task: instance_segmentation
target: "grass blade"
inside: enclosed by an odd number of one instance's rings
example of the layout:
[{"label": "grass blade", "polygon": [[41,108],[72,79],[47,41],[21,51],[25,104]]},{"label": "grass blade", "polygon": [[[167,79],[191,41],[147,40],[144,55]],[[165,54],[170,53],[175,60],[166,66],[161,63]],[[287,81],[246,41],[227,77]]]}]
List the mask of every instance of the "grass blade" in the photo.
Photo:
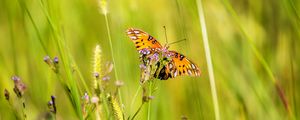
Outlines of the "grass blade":
[{"label": "grass blade", "polygon": [[199,17],[202,33],[202,35],[204,46],[206,58],[208,70],[210,82],[212,95],[213,99],[214,108],[215,112],[215,118],[216,120],[220,120],[220,115],[218,102],[217,89],[215,84],[215,80],[214,76],[213,67],[211,56],[209,45],[208,37],[207,32],[206,26],[204,13],[203,8],[202,2],[201,0],[197,0],[198,11]]}]

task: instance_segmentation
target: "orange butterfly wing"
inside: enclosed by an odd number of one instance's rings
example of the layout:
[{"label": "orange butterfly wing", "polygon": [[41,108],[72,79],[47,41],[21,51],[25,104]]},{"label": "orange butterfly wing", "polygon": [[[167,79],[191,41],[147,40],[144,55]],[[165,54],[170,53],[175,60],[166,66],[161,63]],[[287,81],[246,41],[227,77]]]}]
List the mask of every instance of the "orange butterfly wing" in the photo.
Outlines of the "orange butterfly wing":
[{"label": "orange butterfly wing", "polygon": [[134,42],[135,46],[136,47],[138,51],[143,49],[145,48],[149,49],[156,48],[162,48],[162,47],[158,41],[153,37],[147,33],[141,30],[136,29],[132,28],[128,28],[130,29],[127,29],[127,34],[132,41]]},{"label": "orange butterfly wing", "polygon": [[171,68],[170,63],[172,63],[175,67],[173,71],[174,71],[174,77],[183,75],[196,76],[200,76],[201,71],[199,69],[193,62],[188,59],[183,55],[174,51],[168,51],[175,54],[174,55],[172,58],[172,61],[170,62],[168,67]]},{"label": "orange butterfly wing", "polygon": [[168,51],[171,55],[172,59],[168,64],[164,66],[157,77],[158,79],[167,80],[169,78],[174,78],[178,76],[188,75],[189,76],[200,76],[201,72],[199,68],[192,62],[183,55],[175,51]]}]

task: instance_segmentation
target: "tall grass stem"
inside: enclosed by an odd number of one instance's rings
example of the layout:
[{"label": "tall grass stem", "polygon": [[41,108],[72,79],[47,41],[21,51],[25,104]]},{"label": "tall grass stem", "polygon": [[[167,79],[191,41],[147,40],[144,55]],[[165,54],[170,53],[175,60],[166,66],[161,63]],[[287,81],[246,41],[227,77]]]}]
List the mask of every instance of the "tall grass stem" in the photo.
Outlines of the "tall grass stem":
[{"label": "tall grass stem", "polygon": [[47,51],[46,46],[42,39],[41,35],[35,22],[33,19],[33,18],[24,1],[20,0],[18,0],[19,3],[22,8],[23,9],[24,9],[28,16],[30,21],[31,22],[36,33],[38,39],[43,49],[46,54],[49,54],[48,49]]},{"label": "tall grass stem", "polygon": [[[109,41],[110,48],[111,50],[112,58],[114,66],[114,73],[116,80],[119,80],[117,70],[115,59],[114,52],[112,44],[112,42],[110,30],[108,19],[107,14],[104,14],[106,27],[107,31],[107,33]],[[122,103],[122,98],[121,94],[120,89],[118,89],[118,94],[120,103],[122,106],[123,101]]]},{"label": "tall grass stem", "polygon": [[[147,120],[150,120],[151,114],[151,100],[149,100],[148,103],[148,107]],[[152,82],[154,81],[149,81],[149,85],[150,83],[149,88],[149,96],[148,97],[152,96],[152,87],[153,83]]]},{"label": "tall grass stem", "polygon": [[201,27],[202,35],[204,46],[206,58],[208,70],[210,82],[212,95],[213,99],[213,103],[215,112],[215,118],[216,120],[220,120],[220,115],[218,102],[217,89],[215,83],[215,81],[213,67],[211,56],[209,44],[207,32],[205,20],[205,16],[204,14],[202,2],[201,0],[197,0],[198,11],[200,23]]},{"label": "tall grass stem", "polygon": [[140,90],[141,90],[141,86],[139,86],[135,93],[135,94],[130,105],[130,113],[132,113],[133,104],[135,103],[137,97]]}]

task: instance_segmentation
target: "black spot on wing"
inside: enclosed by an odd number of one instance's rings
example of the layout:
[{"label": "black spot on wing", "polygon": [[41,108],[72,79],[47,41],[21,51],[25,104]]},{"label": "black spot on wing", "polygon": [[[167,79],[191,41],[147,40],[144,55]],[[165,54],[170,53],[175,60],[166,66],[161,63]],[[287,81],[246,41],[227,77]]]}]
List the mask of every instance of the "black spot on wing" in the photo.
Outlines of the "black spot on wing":
[{"label": "black spot on wing", "polygon": [[180,55],[180,60],[181,62],[184,58],[184,56],[182,55]]},{"label": "black spot on wing", "polygon": [[154,44],[158,41],[155,40],[151,42],[153,43],[151,44]]},{"label": "black spot on wing", "polygon": [[178,56],[178,53],[175,53],[175,58],[179,57]]},{"label": "black spot on wing", "polygon": [[154,38],[150,35],[149,34],[148,41],[150,41]]}]

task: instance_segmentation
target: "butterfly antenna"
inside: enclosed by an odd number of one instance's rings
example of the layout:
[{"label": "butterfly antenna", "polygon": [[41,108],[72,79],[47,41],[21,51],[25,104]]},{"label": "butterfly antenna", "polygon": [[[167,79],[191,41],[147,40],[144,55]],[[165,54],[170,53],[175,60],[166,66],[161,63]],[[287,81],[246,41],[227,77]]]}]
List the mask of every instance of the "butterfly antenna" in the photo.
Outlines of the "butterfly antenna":
[{"label": "butterfly antenna", "polygon": [[165,34],[166,42],[167,45],[168,43],[167,34],[166,30],[166,26],[163,26]]},{"label": "butterfly antenna", "polygon": [[169,43],[169,45],[173,44],[184,41],[187,39],[183,39]]}]

